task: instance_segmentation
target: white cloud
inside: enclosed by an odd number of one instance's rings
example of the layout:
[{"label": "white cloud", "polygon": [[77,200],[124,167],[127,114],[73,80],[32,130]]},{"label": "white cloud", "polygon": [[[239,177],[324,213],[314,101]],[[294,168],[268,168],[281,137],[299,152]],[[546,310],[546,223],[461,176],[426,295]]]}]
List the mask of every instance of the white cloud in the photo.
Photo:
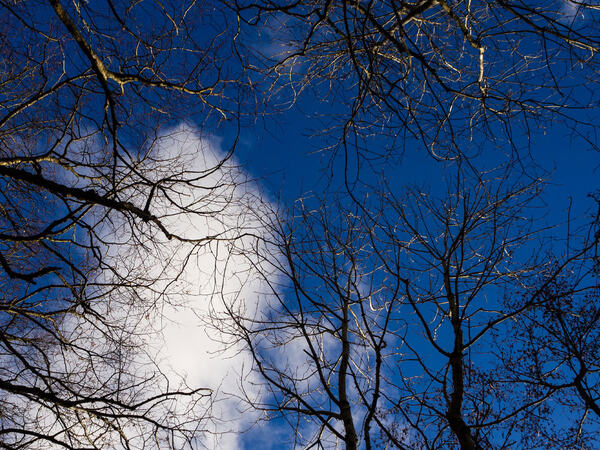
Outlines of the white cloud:
[{"label": "white cloud", "polygon": [[[190,388],[207,387],[212,390],[211,407],[212,419],[202,426],[210,431],[200,440],[209,448],[222,448],[233,449],[239,447],[236,432],[248,425],[257,418],[242,409],[236,397],[241,395],[239,384],[240,377],[251,375],[241,373],[242,369],[251,367],[251,359],[239,345],[229,345],[228,336],[220,333],[211,326],[213,317],[223,315],[225,306],[255,309],[258,301],[257,294],[261,289],[259,278],[245,256],[238,252],[246,246],[255,245],[256,237],[264,233],[254,214],[262,201],[259,194],[252,184],[248,183],[245,174],[230,161],[215,171],[225,156],[215,138],[201,136],[190,127],[185,125],[162,135],[153,154],[158,161],[173,160],[185,164],[187,171],[202,176],[186,188],[179,190],[177,202],[199,209],[200,215],[176,209],[165,195],[156,199],[158,208],[168,217],[164,223],[171,232],[188,240],[201,240],[209,236],[216,236],[219,240],[184,243],[159,237],[160,242],[135,247],[134,266],[138,264],[153,277],[162,281],[153,284],[146,294],[167,301],[151,314],[149,324],[153,329],[147,342],[148,352],[173,385],[181,380]],[[121,256],[117,247],[117,258]]]},{"label": "white cloud", "polygon": [[[209,398],[204,390],[195,396],[171,397],[147,409],[148,416],[166,423],[181,423],[191,432],[198,430],[197,437],[187,446],[234,449],[241,446],[237,432],[251,425],[257,416],[243,409],[237,398],[242,395],[239,384],[242,376],[252,387],[253,375],[241,372],[251,366],[251,358],[225,334],[210,326],[212,317],[223,315],[225,306],[257,311],[261,286],[257,272],[241,252],[248,246],[255,246],[264,232],[255,216],[263,201],[257,189],[231,159],[221,165],[225,154],[216,138],[201,135],[187,124],[166,132],[154,142],[148,157],[138,167],[150,180],[162,180],[169,190],[157,191],[150,210],[162,218],[167,230],[185,240],[169,239],[147,224],[134,224],[135,230],[118,214],[103,220],[95,231],[105,244],[101,250],[105,269],[112,266],[116,271],[102,270],[97,275],[98,282],[108,282],[112,290],[93,304],[98,316],[70,315],[59,327],[67,341],[76,343],[78,347],[55,347],[49,351],[52,371],[66,374],[73,383],[79,381],[89,392],[111,386],[139,386],[123,392],[122,398],[135,402],[166,390],[209,388],[213,392]],[[101,448],[124,448],[120,435],[128,437],[131,448],[170,448],[164,441],[155,441],[151,428],[133,420],[121,420],[118,429],[111,430],[100,418],[77,419],[76,414],[59,419],[51,408],[21,399],[10,399],[27,429],[33,427],[61,437],[65,426],[85,445],[87,437]],[[131,189],[130,201],[142,208],[148,193],[147,186],[144,192]],[[186,184],[170,184],[167,178],[173,173],[188,180]],[[185,446],[184,435],[175,438],[177,449]],[[139,282],[135,289],[125,285],[126,279]],[[245,394],[258,396],[258,390],[251,390]],[[36,448],[53,448],[41,443]]]}]

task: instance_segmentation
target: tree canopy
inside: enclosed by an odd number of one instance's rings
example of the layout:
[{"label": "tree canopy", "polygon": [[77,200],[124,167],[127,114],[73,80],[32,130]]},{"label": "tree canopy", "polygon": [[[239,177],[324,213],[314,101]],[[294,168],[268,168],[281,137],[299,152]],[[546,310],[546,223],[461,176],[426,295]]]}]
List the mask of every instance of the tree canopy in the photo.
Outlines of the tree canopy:
[{"label": "tree canopy", "polygon": [[[304,1],[136,1],[25,0],[0,2],[0,446],[7,448],[245,448],[263,434],[264,448],[394,448],[409,449],[596,448],[600,439],[599,186],[583,183],[583,170],[596,165],[600,32],[600,5],[594,0],[521,1],[515,0]],[[565,161],[583,161],[557,182],[556,146]]]}]

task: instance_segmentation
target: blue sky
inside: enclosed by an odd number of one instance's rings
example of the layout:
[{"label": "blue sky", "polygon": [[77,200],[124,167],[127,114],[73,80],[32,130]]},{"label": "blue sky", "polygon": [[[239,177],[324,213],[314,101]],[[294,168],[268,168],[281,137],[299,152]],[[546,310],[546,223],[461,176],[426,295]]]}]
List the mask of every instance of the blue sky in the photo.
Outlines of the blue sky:
[{"label": "blue sky", "polygon": [[[321,150],[340,134],[339,128],[324,137],[314,136],[323,123],[319,116],[334,114],[343,115],[345,106],[336,103],[335,97],[329,103],[326,95],[316,99],[317,94],[309,92],[296,104],[274,116],[242,129],[240,143],[236,151],[236,158],[258,183],[271,200],[279,199],[283,207],[288,207],[297,197],[313,192],[320,194],[327,188],[333,191],[343,191],[342,160],[341,151],[331,164],[331,150]],[[544,209],[534,211],[548,224],[562,224],[547,233],[558,239],[563,239],[567,231],[565,224],[569,214],[574,221],[571,228],[585,223],[595,203],[588,195],[599,189],[600,159],[596,150],[564,124],[557,122],[545,124],[543,128],[531,130],[531,134],[514,134],[514,143],[523,153],[523,163],[526,167],[525,177],[543,177],[547,182],[542,199]],[[416,185],[436,192],[445,173],[452,164],[437,161],[418,143],[413,142],[404,153],[384,161],[376,161],[360,173],[366,183],[376,183],[383,174],[401,194],[403,187]],[[282,429],[272,429],[273,425],[253,428],[241,441],[243,448],[289,448],[289,443],[279,443],[282,437],[291,437]],[[506,162],[512,149],[500,139],[495,142],[479,142],[479,156],[471,161],[479,168],[490,168]],[[374,146],[389,145],[389,140],[375,136],[368,145]],[[597,111],[585,111],[585,115],[593,122]],[[357,188],[358,193],[364,194],[369,188]],[[516,118],[515,129],[520,129]]]},{"label": "blue sky", "polygon": [[[327,167],[332,151],[322,150],[328,141],[314,135],[320,124],[319,120],[312,120],[307,114],[319,114],[322,103],[295,106],[252,127],[242,129],[240,142],[235,154],[241,164],[271,196],[276,197],[280,194],[284,200],[290,201],[314,189],[320,189],[328,183],[330,174],[334,174],[334,186],[341,187],[341,155],[338,155],[333,171]],[[583,139],[572,134],[570,129],[559,123],[542,132],[535,133],[530,140],[525,136],[515,141],[531,154],[531,159],[526,154],[524,158],[531,172],[547,180],[546,197],[551,216],[561,219],[572,198],[573,213],[577,216],[593,205],[588,196],[600,187],[597,181],[600,174],[600,159],[597,152]],[[415,144],[410,149],[388,161],[379,161],[374,163],[377,173],[372,173],[367,169],[362,171],[371,181],[375,180],[383,173],[400,184],[428,186],[434,188],[447,163],[434,160],[421,145]],[[490,167],[507,161],[507,149],[485,144],[475,163],[480,167]],[[378,145],[377,139],[372,139],[373,145]],[[537,166],[531,165],[532,159]]]},{"label": "blue sky", "polygon": [[[331,190],[330,170],[322,167],[330,154],[320,151],[326,140],[311,136],[321,123],[307,117],[306,112],[310,107],[314,107],[313,113],[319,113],[320,101],[301,105],[302,113],[295,107],[255,127],[243,128],[236,158],[271,200],[280,202],[284,208],[301,195],[312,193],[321,194],[328,184]],[[586,223],[586,215],[595,204],[588,195],[598,189],[600,159],[597,152],[589,147],[584,140],[572,136],[568,128],[558,125],[534,135],[530,142],[517,139],[518,145],[529,146],[532,157],[539,166],[530,166],[529,175],[543,176],[548,182],[541,200],[545,205],[544,210],[534,211],[549,224],[559,223],[564,225],[553,229],[548,233],[559,239],[563,238],[567,231],[564,226],[569,212],[575,221],[571,226]],[[436,192],[437,188],[445,189],[439,183],[449,165],[442,162],[436,162],[427,152],[416,145],[394,162],[375,163],[377,170],[383,172],[400,194],[403,187],[416,185]],[[239,445],[245,449],[263,448],[268,449],[289,449],[290,429],[280,418],[269,425],[262,424],[252,428],[240,438]],[[483,148],[480,156],[474,162],[480,167],[498,166],[506,157],[502,149],[492,148]],[[343,180],[339,174],[340,163],[339,158],[334,164],[334,191],[342,189]],[[376,181],[381,174],[364,171],[362,175],[372,182]]]}]

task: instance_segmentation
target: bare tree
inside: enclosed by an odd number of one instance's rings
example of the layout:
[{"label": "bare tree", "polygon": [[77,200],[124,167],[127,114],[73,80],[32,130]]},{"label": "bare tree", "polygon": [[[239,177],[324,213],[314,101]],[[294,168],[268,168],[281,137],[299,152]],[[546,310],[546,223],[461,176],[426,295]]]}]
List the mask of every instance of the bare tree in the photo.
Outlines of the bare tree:
[{"label": "bare tree", "polygon": [[[271,286],[260,309],[244,316],[242,309],[229,309],[229,322],[221,316],[219,323],[223,330],[245,343],[254,360],[254,370],[263,377],[264,395],[246,399],[255,407],[266,412],[268,419],[280,418],[294,429],[293,445],[300,447],[388,448],[509,448],[525,440],[523,424],[551,405],[562,386],[539,382],[533,390],[531,376],[506,376],[510,368],[536,361],[532,354],[554,344],[543,339],[534,350],[515,349],[509,358],[500,359],[493,349],[510,347],[515,325],[531,320],[526,317],[551,309],[554,301],[545,292],[569,273],[567,268],[581,263],[597,243],[598,235],[553,263],[547,256],[546,228],[534,219],[542,181],[518,183],[508,168],[489,171],[483,179],[459,171],[448,178],[446,195],[437,196],[420,189],[408,190],[399,198],[394,197],[392,186],[384,185],[379,193],[365,198],[362,208],[349,199],[334,201],[330,195],[323,200],[303,199],[289,216],[271,223],[275,239],[255,263]],[[597,327],[595,318],[586,330],[591,346]],[[564,341],[581,338],[571,332],[556,345],[565,350]],[[587,384],[589,397],[595,398],[595,385]],[[559,448],[556,442],[546,438],[542,445]],[[561,417],[575,425],[578,419],[572,415]],[[589,363],[590,376],[596,363]],[[555,420],[549,412],[544,419]]]},{"label": "bare tree", "polygon": [[[294,95],[308,86],[341,101],[333,111],[342,117],[343,128],[334,144],[344,149],[346,187],[350,187],[351,155],[388,155],[419,141],[439,160],[469,155],[464,142],[509,142],[521,157],[518,135],[563,119],[585,136],[596,128],[585,112],[597,105],[598,6],[593,2],[450,1],[228,2],[200,5],[196,2],[32,1],[0,1],[0,285],[2,289],[0,320],[0,445],[8,448],[197,447],[210,415],[209,392],[196,386],[176,385],[146,350],[148,327],[172,292],[194,252],[215,250],[223,240],[234,251],[241,224],[229,216],[240,174],[227,166],[233,150],[215,159],[170,137],[190,154],[164,152],[164,141],[180,118],[212,128],[250,112],[236,62],[243,54],[250,88],[266,79],[268,100],[281,101],[281,88],[291,88]],[[526,217],[540,183],[512,185],[508,173],[466,177],[467,158],[440,201],[417,190],[398,200],[390,186],[370,187],[363,206],[353,189],[351,198],[307,200],[287,220],[267,213],[260,217],[273,233],[273,240],[240,250],[271,288],[263,303],[250,307],[211,284],[224,303],[212,311],[217,329],[246,347],[267,392],[247,399],[254,407],[292,423],[298,446],[376,447],[383,440],[401,448],[502,448],[523,437],[526,422],[551,423],[551,402],[566,403],[580,420],[566,443],[596,439],[586,426],[587,412],[597,409],[596,346],[573,344],[595,334],[596,310],[585,310],[580,281],[590,282],[585,292],[595,293],[590,273],[571,282],[565,272],[589,259],[599,235],[549,262],[546,253],[526,254],[539,230]],[[524,340],[505,352],[501,345],[519,319],[518,337],[526,336],[543,317],[549,338]],[[189,234],[178,227],[191,217],[214,218],[220,226]],[[256,33],[285,31],[282,49],[260,47]],[[527,357],[531,350],[553,354],[558,371]],[[366,144],[376,129],[385,144],[381,151]],[[542,433],[543,446],[557,444],[555,433]]]},{"label": "bare tree", "polygon": [[[270,94],[280,100],[285,89],[290,88],[292,103],[302,90],[315,90],[320,108],[314,113],[325,122],[323,136],[334,136],[333,147],[342,149],[349,160],[363,156],[369,159],[401,153],[405,148],[424,147],[437,159],[472,156],[482,150],[480,144],[525,157],[526,139],[559,123],[572,125],[595,148],[593,111],[598,105],[597,88],[600,11],[596,1],[555,0],[543,2],[512,0],[311,1],[287,3],[273,1],[233,2],[242,22],[248,24],[252,36],[254,26],[269,30],[275,43],[263,52],[263,64],[254,64],[253,68],[263,69],[273,82]],[[379,138],[376,145],[370,145],[373,133]],[[339,133],[332,133],[340,124],[344,125]],[[322,115],[323,107],[330,115]]]},{"label": "bare tree", "polygon": [[[600,414],[598,390],[600,381],[598,374],[599,355],[598,340],[600,329],[598,305],[599,284],[598,275],[598,212],[591,225],[568,236],[568,241],[559,254],[551,254],[547,257],[552,262],[545,271],[541,272],[531,289],[539,299],[539,306],[527,310],[518,321],[510,322],[510,338],[495,350],[498,360],[498,376],[526,384],[530,392],[545,392],[551,397],[522,423],[522,442],[530,448],[549,447],[576,448],[590,448],[597,445]],[[526,291],[514,298],[505,300],[514,307],[532,294]],[[574,248],[585,249],[573,260],[567,257],[573,254]],[[560,263],[566,259],[570,262],[560,269],[560,275],[556,276]]]},{"label": "bare tree", "polygon": [[181,269],[182,261],[169,261],[171,273],[160,272],[138,257],[146,252],[158,252],[169,242],[187,242],[191,249],[224,235],[203,230],[187,235],[174,226],[182,216],[219,217],[232,200],[232,189],[239,181],[224,169],[231,152],[216,159],[201,148],[178,151],[186,145],[175,137],[171,153],[162,150],[166,133],[182,118],[216,126],[224,119],[235,118],[240,93],[233,64],[233,36],[226,24],[226,12],[189,2],[86,2],[48,1],[0,2],[0,283],[3,292],[0,302],[0,445],[4,448],[167,448],[193,445],[209,413],[208,390],[176,385],[139,353],[144,343],[145,320],[154,316],[168,286]]}]

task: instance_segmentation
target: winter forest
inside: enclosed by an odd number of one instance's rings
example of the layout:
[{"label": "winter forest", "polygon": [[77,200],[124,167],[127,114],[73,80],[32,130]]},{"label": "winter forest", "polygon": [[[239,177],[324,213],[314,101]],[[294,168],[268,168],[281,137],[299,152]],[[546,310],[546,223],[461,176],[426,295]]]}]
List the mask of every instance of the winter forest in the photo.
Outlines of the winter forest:
[{"label": "winter forest", "polygon": [[449,450],[600,449],[600,1],[587,0],[0,0],[0,449],[362,449]]}]

